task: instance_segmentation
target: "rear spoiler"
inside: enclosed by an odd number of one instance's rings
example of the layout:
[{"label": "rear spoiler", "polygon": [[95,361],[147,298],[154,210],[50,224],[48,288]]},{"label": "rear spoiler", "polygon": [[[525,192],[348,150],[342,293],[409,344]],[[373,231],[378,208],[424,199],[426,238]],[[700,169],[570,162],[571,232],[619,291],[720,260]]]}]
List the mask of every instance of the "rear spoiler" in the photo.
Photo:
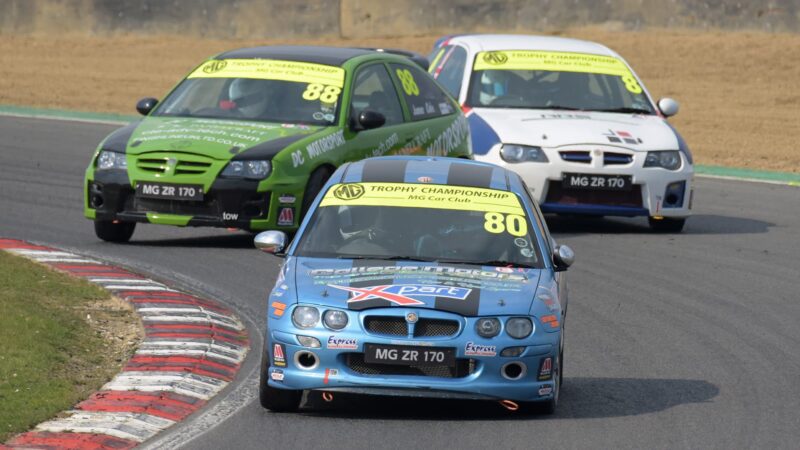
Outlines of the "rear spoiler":
[{"label": "rear spoiler", "polygon": [[410,59],[424,70],[428,72],[429,64],[428,59],[424,56],[418,53],[406,50],[397,49],[379,48],[363,48],[369,50],[402,56]]}]

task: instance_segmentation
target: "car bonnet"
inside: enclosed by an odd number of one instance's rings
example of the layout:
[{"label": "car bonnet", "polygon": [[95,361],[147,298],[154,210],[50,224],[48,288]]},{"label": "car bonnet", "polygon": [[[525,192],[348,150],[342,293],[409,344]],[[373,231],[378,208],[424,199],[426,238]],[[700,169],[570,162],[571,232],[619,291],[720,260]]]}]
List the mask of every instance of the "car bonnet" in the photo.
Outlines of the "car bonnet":
[{"label": "car bonnet", "polygon": [[417,307],[452,312],[466,316],[493,315],[527,315],[530,310],[541,274],[541,269],[530,269],[407,261],[331,259],[325,258],[293,257],[286,263],[296,269],[286,274],[294,276],[298,302],[355,310],[383,307]]}]

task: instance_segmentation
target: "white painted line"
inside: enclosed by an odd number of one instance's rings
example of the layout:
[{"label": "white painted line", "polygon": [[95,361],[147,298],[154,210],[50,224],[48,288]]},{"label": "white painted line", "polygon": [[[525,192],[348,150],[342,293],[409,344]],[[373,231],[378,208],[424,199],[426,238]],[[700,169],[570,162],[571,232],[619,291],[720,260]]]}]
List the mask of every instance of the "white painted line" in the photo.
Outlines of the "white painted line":
[{"label": "white painted line", "polygon": [[208,351],[199,349],[166,349],[152,348],[154,349],[140,350],[135,353],[138,355],[163,356],[186,356],[207,357],[227,361],[236,364],[242,363],[244,357],[232,356],[212,351]]},{"label": "white painted line", "polygon": [[82,411],[71,411],[72,415],[68,417],[53,420],[37,425],[36,430],[61,432],[98,433],[141,442],[151,437],[160,431],[176,423],[175,421],[164,418],[142,413],[108,412]]},{"label": "white painted line", "polygon": [[158,323],[163,322],[190,323],[215,324],[229,327],[239,331],[244,330],[244,326],[240,323],[228,323],[228,322],[206,317],[191,317],[175,315],[142,315],[142,320],[146,322],[153,322]]},{"label": "white painted line", "polygon": [[39,250],[21,249],[15,249],[7,249],[11,252],[27,256],[31,256],[33,257],[37,256],[68,257],[75,257],[79,256],[72,253],[60,251]]},{"label": "white painted line", "polygon": [[227,382],[213,378],[185,372],[154,372],[122,372],[102,388],[105,390],[142,391],[152,392],[157,391],[168,391],[208,400],[225,387]]},{"label": "white painted line", "polygon": [[26,113],[16,113],[0,111],[0,116],[35,119],[40,119],[60,121],[65,121],[87,123],[92,124],[115,125],[127,125],[133,122],[133,120],[129,121],[116,120],[110,119],[106,120],[102,119],[94,119],[63,116],[54,116],[46,114]]},{"label": "white painted line", "polygon": [[735,181],[739,181],[755,183],[761,183],[777,185],[790,186],[796,187],[800,185],[800,183],[795,181],[785,181],[767,180],[761,179],[749,178],[730,176],[716,175],[706,174],[701,174],[695,173],[695,176],[698,177],[714,179],[719,179]]},{"label": "white painted line", "polygon": [[235,323],[235,318],[229,315],[222,314],[205,308],[191,305],[183,305],[186,307],[177,307],[173,306],[165,307],[142,307],[136,310],[141,314],[152,313],[168,313],[172,312],[179,313],[185,313],[190,312],[196,314],[203,314],[222,320],[226,320]]},{"label": "white painted line", "polygon": [[90,277],[85,278],[92,282],[100,284],[107,283],[120,283],[124,284],[139,283],[151,283],[154,281],[140,278],[112,278]]},{"label": "white painted line", "polygon": [[242,358],[246,351],[240,348],[224,346],[217,343],[210,343],[183,341],[168,341],[154,342],[147,340],[141,344],[140,349],[144,351],[153,350],[195,350],[210,351],[219,354],[227,355],[232,358]]},{"label": "white painted line", "polygon": [[96,261],[80,258],[73,258],[59,257],[55,258],[43,257],[34,257],[33,259],[39,262],[43,262],[50,263],[48,262],[67,263],[72,263],[89,264],[96,263]]},{"label": "white painted line", "polygon": [[121,285],[106,285],[105,288],[111,290],[127,290],[150,291],[159,291],[178,292],[163,285],[159,286],[143,286]]}]

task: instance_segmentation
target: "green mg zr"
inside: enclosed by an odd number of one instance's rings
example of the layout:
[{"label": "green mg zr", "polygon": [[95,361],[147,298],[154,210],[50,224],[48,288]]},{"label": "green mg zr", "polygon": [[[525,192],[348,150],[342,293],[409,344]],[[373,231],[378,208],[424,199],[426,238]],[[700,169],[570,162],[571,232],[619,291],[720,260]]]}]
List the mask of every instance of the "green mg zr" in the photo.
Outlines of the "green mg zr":
[{"label": "green mg zr", "polygon": [[140,99],[136,109],[146,118],[113,132],[99,145],[86,172],[84,204],[86,218],[93,219],[96,235],[104,241],[123,242],[130,240],[137,222],[182,226],[203,226],[235,228],[253,231],[271,229],[293,231],[334,169],[343,163],[383,155],[419,155],[472,158],[468,124],[456,102],[408,55],[369,49],[282,46],[238,49],[220,54],[198,66],[161,101],[151,98]]}]

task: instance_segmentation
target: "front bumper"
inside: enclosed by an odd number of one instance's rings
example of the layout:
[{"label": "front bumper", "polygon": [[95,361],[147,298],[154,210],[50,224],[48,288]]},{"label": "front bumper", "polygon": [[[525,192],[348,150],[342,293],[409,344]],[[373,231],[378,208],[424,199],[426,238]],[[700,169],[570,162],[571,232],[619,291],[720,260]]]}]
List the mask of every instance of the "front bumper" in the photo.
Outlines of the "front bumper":
[{"label": "front bumper", "polygon": [[232,228],[251,230],[276,229],[293,229],[297,227],[299,210],[296,194],[286,194],[284,189],[277,193],[270,191],[259,191],[259,181],[217,178],[212,184],[202,201],[187,201],[143,198],[136,196],[126,171],[122,170],[97,171],[86,181],[84,201],[85,215],[94,220],[114,220],[182,226],[202,226]]},{"label": "front bumper", "polygon": [[[548,332],[539,323],[534,334],[525,339],[517,340],[502,334],[490,339],[481,338],[473,333],[476,318],[465,318],[454,314],[426,310],[419,316],[434,317],[446,317],[461,321],[460,331],[455,335],[443,338],[425,337],[386,336],[364,331],[363,326],[349,326],[338,333],[323,329],[298,329],[292,324],[289,311],[282,320],[269,319],[270,363],[266,376],[270,386],[283,389],[336,391],[380,395],[398,395],[420,397],[480,399],[505,399],[517,401],[543,401],[551,399],[553,395],[556,371],[551,369],[548,375],[540,376],[541,365],[546,358],[550,358],[550,364],[554,368],[559,346],[560,331]],[[437,366],[418,370],[405,366],[369,364],[364,361],[364,347],[368,344],[415,345],[423,347],[443,347],[454,348],[456,352],[456,369],[447,369]],[[496,354],[492,356],[467,354],[468,343],[495,346]],[[322,348],[311,348],[300,345],[296,335],[315,337],[321,342]],[[511,363],[522,367],[521,375],[514,380],[503,375],[503,367]],[[386,310],[376,309],[360,311],[360,315],[368,314],[372,315],[403,314],[399,307]],[[512,357],[499,356],[503,348],[525,346],[524,352],[520,356]],[[327,348],[330,336],[351,344],[349,349]],[[275,360],[275,344],[282,345],[283,359]],[[310,353],[314,356],[315,364],[304,366]]]},{"label": "front bumper", "polygon": [[[643,168],[646,151],[635,151],[606,146],[590,145],[543,149],[548,158],[548,163],[528,162],[510,164],[499,156],[500,145],[496,145],[485,155],[478,155],[476,159],[502,166],[518,173],[529,187],[532,197],[541,205],[542,212],[591,215],[672,217],[679,218],[691,216],[693,188],[693,168],[682,152],[682,165],[680,169],[672,171],[661,168]],[[563,173],[577,173],[593,175],[627,175],[632,177],[633,188],[629,191],[613,191],[578,189],[567,189],[562,186]],[[585,161],[565,161],[560,152],[582,152],[590,154]],[[607,164],[603,157],[607,153],[629,157],[631,162]],[[593,150],[586,151],[587,147]]]}]

